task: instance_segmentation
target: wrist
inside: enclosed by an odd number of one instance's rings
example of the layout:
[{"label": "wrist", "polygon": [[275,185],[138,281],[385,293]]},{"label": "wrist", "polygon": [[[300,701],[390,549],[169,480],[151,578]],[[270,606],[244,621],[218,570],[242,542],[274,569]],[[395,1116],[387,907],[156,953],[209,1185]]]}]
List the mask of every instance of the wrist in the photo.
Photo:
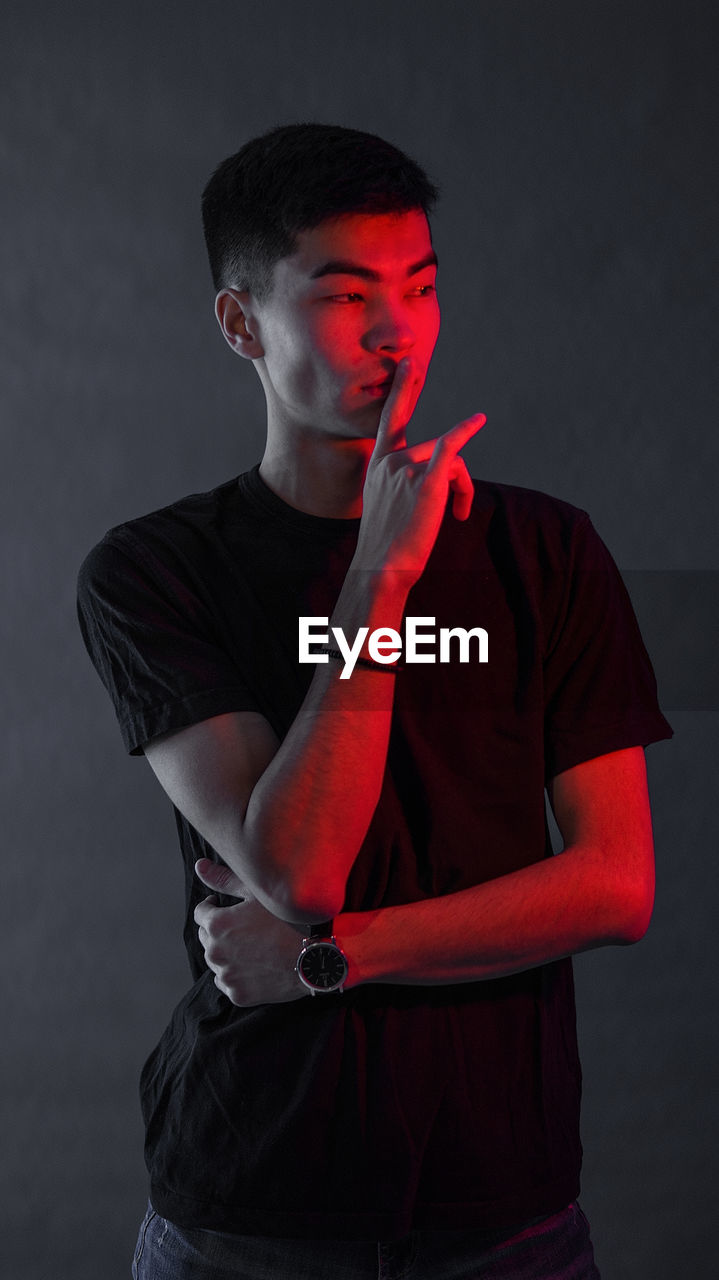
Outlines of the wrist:
[{"label": "wrist", "polygon": [[362,912],[344,912],[334,918],[333,933],[346,958],[348,969],[345,990],[361,985],[386,981],[382,958],[382,942],[384,918],[391,907]]},{"label": "wrist", "polygon": [[313,927],[303,939],[302,946],[295,968],[296,975],[302,985],[314,996],[337,993],[341,994],[344,990],[348,975],[348,959],[334,933],[330,921],[325,925]]},{"label": "wrist", "polygon": [[[368,646],[370,636],[377,631],[401,631],[409,588],[403,576],[390,572],[358,569],[353,563],[347,574],[330,619],[330,628],[340,628],[351,644],[362,628],[366,628],[366,637],[359,655],[363,659],[371,658]],[[331,630],[329,644],[335,648]]]},{"label": "wrist", "polygon": [[[364,657],[356,657],[354,660],[354,666],[363,667],[370,670],[374,670],[391,674],[395,674],[400,670],[404,670],[404,664],[393,661],[391,666],[385,663],[381,663],[372,658]],[[319,652],[327,655],[331,658],[342,663],[347,663],[347,655],[336,649],[327,645],[320,645]]]}]

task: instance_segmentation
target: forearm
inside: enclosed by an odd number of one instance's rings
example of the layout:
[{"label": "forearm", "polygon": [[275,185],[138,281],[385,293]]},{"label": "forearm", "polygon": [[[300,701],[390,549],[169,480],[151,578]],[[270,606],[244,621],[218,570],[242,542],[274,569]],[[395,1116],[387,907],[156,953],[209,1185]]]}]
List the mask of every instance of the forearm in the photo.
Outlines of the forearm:
[{"label": "forearm", "polygon": [[349,986],[370,982],[415,985],[446,985],[498,978],[601,945],[629,943],[641,938],[649,922],[647,902],[652,896],[645,883],[635,883],[632,878],[610,873],[602,850],[585,845],[566,849],[563,853],[508,875],[446,896],[370,912],[341,914],[334,922],[334,931],[350,960]]},{"label": "forearm", "polygon": [[[255,892],[281,918],[312,922],[331,918],[341,908],[347,877],[366,834],[381,791],[389,739],[396,676],[393,668],[377,671],[356,665],[349,680],[341,680],[342,664],[332,659],[317,665],[308,693],[279,750],[254,788],[244,819],[242,839],[245,865],[258,867],[261,881]],[[346,636],[352,640],[361,626],[400,628],[408,589],[397,574],[364,571],[353,565],[348,574],[329,624],[342,627]]]}]

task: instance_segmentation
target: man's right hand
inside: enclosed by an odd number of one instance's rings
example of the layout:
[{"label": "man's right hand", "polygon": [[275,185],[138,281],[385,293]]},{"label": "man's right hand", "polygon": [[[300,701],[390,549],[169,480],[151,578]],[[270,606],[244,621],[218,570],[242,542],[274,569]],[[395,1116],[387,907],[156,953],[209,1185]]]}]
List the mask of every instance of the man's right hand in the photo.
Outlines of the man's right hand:
[{"label": "man's right hand", "polygon": [[363,492],[363,511],[353,566],[358,569],[401,573],[407,588],[421,576],[435,542],[445,511],[449,492],[453,494],[453,515],[463,521],[469,516],[473,498],[473,484],[459,450],[486,422],[485,414],[476,414],[436,438],[407,447],[406,430],[418,397],[418,379],[411,358],[406,356],[398,363],[391,389],[381,416],[375,446],[368,463]]}]

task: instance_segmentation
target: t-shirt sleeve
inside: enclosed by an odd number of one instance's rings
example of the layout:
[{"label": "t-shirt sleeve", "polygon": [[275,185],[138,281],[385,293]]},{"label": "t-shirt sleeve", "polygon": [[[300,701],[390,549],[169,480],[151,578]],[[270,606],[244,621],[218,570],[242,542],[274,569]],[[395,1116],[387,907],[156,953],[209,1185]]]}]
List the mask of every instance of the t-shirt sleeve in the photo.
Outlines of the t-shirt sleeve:
[{"label": "t-shirt sleeve", "polygon": [[545,657],[545,757],[547,778],[603,754],[672,737],[672,729],[659,709],[655,677],[626,588],[612,557],[586,515],[582,514],[572,536],[569,569]]},{"label": "t-shirt sleeve", "polygon": [[244,679],[239,664],[223,647],[208,602],[182,571],[181,565],[150,546],[139,551],[132,541],[112,531],[89,554],[79,570],[77,606],[80,629],[90,657],[113,703],[126,749],[133,755],[142,755],[144,743],[161,734],[229,711],[260,710],[257,699]]}]

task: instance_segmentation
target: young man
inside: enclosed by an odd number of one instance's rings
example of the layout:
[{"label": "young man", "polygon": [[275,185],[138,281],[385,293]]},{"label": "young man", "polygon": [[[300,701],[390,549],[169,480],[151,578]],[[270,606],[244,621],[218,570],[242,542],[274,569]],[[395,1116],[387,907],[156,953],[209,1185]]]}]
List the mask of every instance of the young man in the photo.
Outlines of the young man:
[{"label": "young man", "polygon": [[[218,168],[205,190],[203,212],[220,326],[233,351],[254,364],[267,400],[267,444],[260,464],[232,481],[111,530],[89,555],[80,572],[79,615],[88,650],[115,703],[127,749],[146,757],[174,805],[187,875],[187,946],[195,982],[143,1070],[142,1085],[152,1200],[137,1243],[136,1276],[348,1277],[596,1277],[585,1218],[579,1209],[579,1078],[570,954],[596,946],[637,941],[647,928],[653,901],[653,852],[642,747],[671,733],[657,706],[652,671],[619,575],[585,514],[541,493],[470,479],[459,452],[485,420],[479,415],[409,448],[405,431],[425,379],[440,325],[428,216],[437,193],[413,161],[373,135],[322,125],[295,125],[254,140]],[[566,847],[553,857],[543,808],[545,783]]]}]

